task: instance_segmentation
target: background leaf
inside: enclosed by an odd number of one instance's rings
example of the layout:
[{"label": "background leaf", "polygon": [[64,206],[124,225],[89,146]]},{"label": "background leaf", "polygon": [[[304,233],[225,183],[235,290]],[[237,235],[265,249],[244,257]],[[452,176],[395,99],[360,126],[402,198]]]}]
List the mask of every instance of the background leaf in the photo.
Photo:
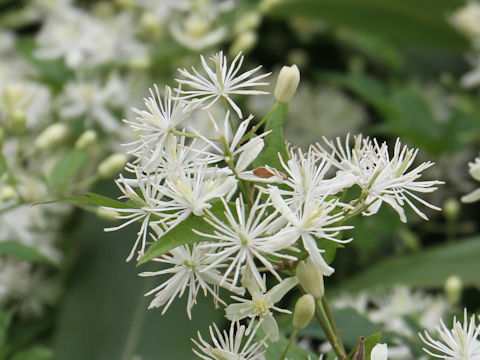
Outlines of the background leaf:
[{"label": "background leaf", "polygon": [[370,290],[382,286],[391,286],[395,284],[404,284],[412,286],[434,287],[438,288],[442,287],[447,277],[454,274],[461,278],[465,286],[475,286],[480,287],[480,279],[478,275],[480,252],[480,236],[453,243],[436,246],[419,253],[395,257],[382,261],[350,279],[343,282],[335,291],[353,291]]},{"label": "background leaf", "polygon": [[65,185],[70,179],[80,171],[85,163],[86,159],[86,153],[83,151],[73,150],[64,154],[58,159],[49,176],[49,180],[52,185],[57,187]]},{"label": "background leaf", "polygon": [[18,260],[26,261],[31,262],[50,262],[52,261],[36,249],[23,244],[15,240],[11,240],[9,241],[4,241],[0,242],[0,255],[6,255],[14,258]]}]

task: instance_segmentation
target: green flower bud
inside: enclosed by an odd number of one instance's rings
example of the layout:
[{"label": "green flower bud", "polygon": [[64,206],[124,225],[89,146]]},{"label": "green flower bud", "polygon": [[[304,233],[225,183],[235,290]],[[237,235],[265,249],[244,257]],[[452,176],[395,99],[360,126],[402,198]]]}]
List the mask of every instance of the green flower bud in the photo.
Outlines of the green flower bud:
[{"label": "green flower bud", "polygon": [[110,221],[113,221],[117,219],[118,214],[116,211],[108,209],[102,207],[98,207],[96,211],[97,216],[102,219]]},{"label": "green flower bud", "polygon": [[5,185],[0,187],[0,200],[5,202],[10,200],[16,197],[17,195],[16,189],[9,185]]},{"label": "green flower bud", "polygon": [[78,150],[84,150],[96,142],[97,138],[97,134],[95,131],[91,130],[86,130],[86,131],[82,133],[75,143],[75,149]]},{"label": "green flower bud", "polygon": [[241,18],[235,23],[234,28],[234,32],[235,34],[239,34],[250,31],[255,29],[259,26],[261,19],[260,14],[256,11],[251,11],[241,16]]},{"label": "green flower bud", "polygon": [[308,326],[315,312],[315,301],[312,295],[308,294],[305,294],[297,300],[294,311],[292,323],[295,328],[301,330]]},{"label": "green flower bud", "polygon": [[274,96],[277,102],[282,103],[286,103],[290,102],[298,87],[300,79],[300,73],[298,68],[295,64],[291,66],[283,66],[279,74],[276,86],[274,92]]},{"label": "green flower bud", "polygon": [[253,31],[248,31],[243,33],[239,34],[231,46],[230,51],[231,54],[239,54],[237,53],[242,52],[244,53],[250,51],[255,45],[257,41],[257,36],[255,32]]},{"label": "green flower bud", "polygon": [[25,112],[17,109],[11,115],[11,121],[13,130],[18,134],[21,134],[25,132],[27,122],[27,118]]},{"label": "green flower bud", "polygon": [[460,300],[462,295],[463,285],[461,278],[455,275],[450,275],[446,280],[444,284],[444,290],[446,294],[447,298],[452,305],[458,304]]},{"label": "green flower bud", "polygon": [[116,153],[111,155],[99,164],[98,169],[98,174],[103,178],[108,178],[119,173],[124,167],[127,161],[125,154]]},{"label": "green flower bud", "polygon": [[62,123],[54,123],[43,130],[40,134],[35,140],[35,147],[39,150],[43,150],[55,147],[65,141],[69,133],[69,129],[67,125]]},{"label": "green flower bud", "polygon": [[444,211],[445,217],[449,219],[455,219],[457,218],[460,211],[460,205],[457,199],[453,198],[448,198],[444,203],[443,207]]},{"label": "green flower bud", "polygon": [[321,271],[314,265],[310,258],[307,259],[298,263],[296,270],[296,275],[301,285],[306,292],[310,294],[316,299],[321,299],[324,294],[324,286],[323,275]]}]

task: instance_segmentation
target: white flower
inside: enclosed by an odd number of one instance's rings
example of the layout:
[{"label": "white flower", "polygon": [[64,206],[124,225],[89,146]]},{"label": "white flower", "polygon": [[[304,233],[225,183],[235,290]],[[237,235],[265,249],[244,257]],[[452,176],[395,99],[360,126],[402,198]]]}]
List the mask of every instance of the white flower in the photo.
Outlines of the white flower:
[{"label": "white flower", "polygon": [[116,117],[112,114],[112,110],[122,108],[128,96],[125,91],[125,88],[119,78],[115,76],[110,76],[104,84],[97,80],[80,80],[67,83],[61,98],[60,116],[68,118],[79,117],[84,117],[88,127],[96,123],[107,133],[119,133],[121,127],[119,122]]},{"label": "white flower", "polygon": [[258,81],[271,74],[264,74],[249,78],[263,66],[257,67],[237,76],[243,62],[243,57],[240,52],[232,62],[230,68],[228,68],[226,56],[223,55],[223,51],[213,55],[211,58],[215,65],[215,70],[212,70],[207,64],[205,58],[201,56],[202,64],[207,76],[203,76],[194,68],[192,68],[192,74],[185,69],[178,69],[181,75],[187,79],[175,79],[178,83],[188,85],[193,90],[178,90],[179,98],[184,101],[189,102],[188,107],[191,108],[208,101],[210,102],[203,108],[205,109],[209,107],[221,97],[225,99],[239,116],[242,119],[242,113],[240,109],[230,97],[231,94],[252,95],[262,95],[268,93],[264,91],[254,90],[249,88],[268,85],[268,83]]},{"label": "white flower", "polygon": [[454,317],[452,329],[448,329],[445,325],[442,319],[440,324],[436,328],[441,340],[434,340],[426,330],[423,335],[419,333],[420,337],[425,344],[433,350],[422,348],[426,353],[433,357],[448,360],[476,360],[480,359],[480,342],[478,338],[480,327],[475,324],[475,314],[468,321],[466,308],[464,311],[464,320],[463,324]]},{"label": "white flower", "polygon": [[[472,177],[477,181],[480,181],[480,156],[474,160],[474,162],[469,162],[469,172]],[[478,201],[480,198],[480,188],[479,188],[466,195],[461,198],[461,201],[465,203],[469,203]]]},{"label": "white flower", "polygon": [[[360,135],[355,138],[353,149],[348,145],[349,137],[347,136],[344,149],[338,137],[336,142],[325,140],[327,144],[335,154],[337,158],[333,163],[339,170],[337,176],[349,176],[351,180],[351,185],[358,184],[366,195],[365,203],[368,208],[363,215],[371,215],[376,213],[383,202],[391,206],[399,215],[402,222],[406,222],[406,217],[402,206],[406,203],[423,219],[428,220],[425,214],[416,207],[410,198],[411,198],[432,209],[437,210],[441,209],[416,196],[414,192],[428,193],[436,190],[435,185],[444,184],[440,181],[415,181],[422,176],[421,172],[432,166],[434,162],[424,162],[414,169],[410,170],[418,151],[402,146],[398,138],[395,144],[393,155],[390,157],[386,143],[379,144],[375,139],[364,138]],[[317,144],[319,151],[323,156],[330,153]]]},{"label": "white flower", "polygon": [[269,131],[264,133],[260,136],[256,136],[244,144],[240,145],[241,141],[248,129],[249,124],[253,116],[251,115],[245,120],[241,122],[232,138],[230,138],[232,130],[230,124],[230,113],[227,111],[224,121],[223,129],[220,128],[211,115],[210,119],[222,145],[220,145],[216,142],[209,139],[194,130],[192,130],[208,144],[208,148],[199,150],[192,148],[192,151],[197,151],[205,156],[204,162],[211,164],[222,161],[235,164],[235,170],[241,179],[245,169],[255,160],[264,147],[264,140],[261,138],[270,133]]},{"label": "white flower", "polygon": [[[173,301],[178,296],[180,298],[188,287],[187,315],[191,320],[191,310],[196,301],[196,297],[200,288],[202,289],[205,297],[209,293],[213,296],[215,303],[218,302],[225,304],[218,295],[218,287],[222,281],[222,277],[218,269],[224,264],[218,264],[214,267],[211,266],[211,258],[207,255],[206,251],[200,248],[197,243],[191,246],[183,245],[175,248],[158,258],[153,259],[153,261],[171,265],[171,267],[160,271],[140,273],[140,276],[172,275],[171,277],[160,285],[146,293],[145,296],[155,293],[155,297],[150,304],[148,308],[155,308],[164,306],[162,314],[166,312]],[[228,282],[224,282],[224,286],[230,290],[238,294],[243,294],[244,289],[234,286]]]},{"label": "white flower", "polygon": [[334,272],[334,268],[330,267],[320,254],[325,250],[319,249],[314,237],[327,239],[339,243],[347,243],[352,239],[344,240],[334,238],[340,231],[353,228],[350,226],[331,226],[343,219],[343,215],[340,213],[332,214],[338,205],[338,201],[333,199],[328,201],[324,198],[318,199],[307,198],[304,203],[298,206],[294,204],[287,204],[280,194],[277,188],[271,187],[269,191],[273,203],[275,207],[285,218],[290,225],[281,230],[278,235],[286,236],[288,234],[295,241],[301,237],[304,246],[314,264],[324,275],[329,276]]},{"label": "white flower", "polygon": [[254,338],[258,325],[254,329],[249,336],[244,325],[240,325],[238,321],[232,321],[228,334],[224,329],[223,334],[215,324],[209,327],[209,331],[213,346],[202,338],[198,331],[199,343],[194,338],[192,340],[199,350],[193,349],[193,352],[202,359],[207,360],[264,360],[264,355],[266,344],[262,341],[255,342]]},{"label": "white flower", "polygon": [[263,329],[267,337],[274,342],[279,339],[279,330],[275,319],[272,314],[271,310],[290,314],[290,311],[276,307],[274,304],[281,300],[285,294],[298,284],[298,279],[295,277],[291,277],[284,280],[265,293],[261,291],[256,281],[248,281],[247,288],[252,298],[251,300],[241,298],[232,295],[232,299],[241,302],[228,305],[226,309],[226,318],[232,321],[244,319],[249,316],[250,320],[249,329],[252,328],[255,318],[259,317]]},{"label": "white flower", "polygon": [[222,197],[223,205],[224,203],[226,223],[207,211],[206,221],[215,229],[214,234],[207,234],[193,230],[202,236],[214,239],[215,242],[200,245],[206,249],[216,250],[212,255],[212,266],[216,266],[218,263],[229,262],[228,268],[224,272],[224,281],[233,272],[232,284],[237,284],[242,267],[245,264],[262,290],[266,290],[262,278],[255,262],[255,258],[281,281],[280,277],[266,255],[273,256],[284,259],[296,260],[296,258],[278,252],[290,246],[292,242],[290,236],[282,236],[271,231],[281,219],[276,211],[268,215],[267,211],[268,207],[261,203],[261,195],[259,195],[251,208],[246,208],[242,197],[237,198],[235,204],[235,215]]},{"label": "white flower", "polygon": [[153,169],[161,156],[168,134],[185,119],[183,108],[179,101],[172,100],[170,87],[166,86],[163,101],[157,86],[155,84],[154,89],[150,89],[150,97],[144,99],[147,110],[132,109],[137,115],[135,121],[124,120],[135,132],[139,134],[140,139],[129,144],[126,144],[134,147],[130,152],[139,158],[141,164],[149,171]]},{"label": "white flower", "polygon": [[288,196],[287,202],[294,202],[300,205],[308,197],[317,198],[321,198],[327,194],[334,194],[342,190],[349,185],[349,180],[345,181],[340,175],[332,179],[325,179],[325,176],[330,169],[332,161],[332,156],[318,156],[318,153],[311,147],[306,154],[300,149],[289,148],[290,159],[285,162],[280,156],[281,163],[287,175],[287,179],[283,182],[292,190],[279,190],[280,194]]},{"label": "white flower", "polygon": [[[126,260],[130,262],[141,240],[141,247],[138,252],[137,261],[145,254],[147,236],[149,232],[149,226],[159,223],[162,213],[165,209],[167,203],[159,200],[163,197],[156,185],[162,180],[162,176],[158,174],[148,175],[143,174],[142,170],[137,167],[132,167],[137,178],[132,181],[125,179],[120,175],[119,179],[115,181],[118,187],[123,194],[120,198],[130,199],[135,203],[136,207],[127,207],[123,208],[103,207],[108,210],[112,210],[118,213],[117,219],[128,220],[119,226],[104,229],[104,231],[109,232],[118,230],[138,221],[142,222],[137,238],[131,251]],[[157,226],[153,226],[157,236],[161,236],[162,232]],[[139,187],[142,196],[141,198],[131,186]]]},{"label": "white flower", "polygon": [[371,355],[371,360],[387,360],[388,352],[387,344],[377,343],[372,350]]}]

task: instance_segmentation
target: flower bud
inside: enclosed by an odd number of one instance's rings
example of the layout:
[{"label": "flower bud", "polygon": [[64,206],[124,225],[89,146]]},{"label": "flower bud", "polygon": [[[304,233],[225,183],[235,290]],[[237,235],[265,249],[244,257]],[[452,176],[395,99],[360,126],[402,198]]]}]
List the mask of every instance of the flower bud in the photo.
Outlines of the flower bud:
[{"label": "flower bud", "polygon": [[75,149],[78,150],[84,150],[93,144],[94,144],[97,139],[97,134],[95,131],[91,130],[86,130],[86,131],[82,133],[80,137],[76,140],[75,145]]},{"label": "flower bud", "polygon": [[262,13],[266,13],[270,12],[273,8],[282,2],[284,0],[262,0],[260,3],[259,8]]},{"label": "flower bud", "polygon": [[315,310],[315,301],[312,295],[308,294],[305,294],[297,300],[294,311],[292,323],[295,328],[301,330],[308,326],[314,314]]},{"label": "flower bud", "polygon": [[27,118],[25,112],[21,110],[17,109],[11,115],[11,121],[13,130],[18,134],[21,134],[25,132],[27,122]]},{"label": "flower bud", "polygon": [[448,198],[444,203],[443,207],[444,211],[445,217],[449,219],[456,219],[458,216],[460,209],[460,205],[457,199],[453,198]]},{"label": "flower bud", "polygon": [[97,170],[100,177],[104,178],[108,178],[120,172],[124,167],[127,161],[125,154],[115,153],[106,158],[105,160],[100,163]]},{"label": "flower bud", "polygon": [[11,186],[10,185],[0,186],[0,200],[4,202],[6,202],[16,197],[17,193],[15,189]]},{"label": "flower bud", "polygon": [[35,147],[40,150],[43,150],[54,147],[62,143],[66,138],[69,132],[69,129],[67,125],[62,123],[54,123],[41,132],[39,136],[35,140]]},{"label": "flower bud", "polygon": [[324,294],[324,286],[323,275],[321,271],[314,265],[310,258],[307,259],[298,263],[296,270],[296,275],[301,285],[306,292],[310,294],[316,299],[321,299]]},{"label": "flower bud", "polygon": [[376,344],[372,350],[371,355],[371,360],[387,360],[388,352],[387,344],[379,343],[377,344]]},{"label": "flower bud", "polygon": [[255,32],[253,31],[248,31],[243,33],[239,34],[232,44],[230,49],[230,53],[233,54],[237,54],[241,52],[245,53],[251,50],[255,45],[257,41],[257,36]]},{"label": "flower bud", "polygon": [[461,298],[463,286],[461,278],[455,275],[450,275],[446,280],[444,284],[444,290],[446,294],[448,301],[453,305],[458,304]]},{"label": "flower bud", "polygon": [[237,34],[241,34],[255,29],[259,26],[261,19],[260,14],[256,11],[251,11],[241,16],[241,18],[235,23],[234,28],[234,33]]},{"label": "flower bud", "polygon": [[97,216],[102,219],[110,221],[112,221],[116,220],[118,215],[119,215],[116,211],[109,209],[101,207],[98,207],[96,211]]},{"label": "flower bud", "polygon": [[291,100],[297,89],[299,84],[300,78],[300,73],[298,68],[295,64],[291,66],[284,66],[279,73],[277,83],[274,92],[274,96],[277,102],[282,103],[287,103]]}]

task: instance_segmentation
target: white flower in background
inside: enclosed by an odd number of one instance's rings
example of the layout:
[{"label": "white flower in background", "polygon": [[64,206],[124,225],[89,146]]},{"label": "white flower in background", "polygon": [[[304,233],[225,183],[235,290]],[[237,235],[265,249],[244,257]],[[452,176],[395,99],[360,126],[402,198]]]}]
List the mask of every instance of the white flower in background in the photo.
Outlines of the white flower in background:
[{"label": "white flower in background", "polygon": [[163,100],[156,85],[154,85],[154,89],[150,89],[150,97],[144,99],[147,110],[132,109],[137,114],[136,119],[132,121],[124,120],[141,139],[125,145],[134,147],[129,152],[138,157],[141,164],[148,171],[152,171],[162,154],[168,134],[187,117],[180,102],[172,99],[172,93],[170,87],[166,86],[165,89]]},{"label": "white flower in background", "polygon": [[167,21],[178,12],[186,12],[190,10],[192,6],[191,2],[187,0],[164,0],[160,1],[156,0],[136,0],[134,4],[143,10],[147,13],[154,14],[158,21],[162,23]]},{"label": "white flower in background", "polygon": [[38,46],[34,54],[41,59],[54,59],[63,57],[67,66],[71,68],[88,67],[93,67],[110,62],[116,62],[145,57],[145,51],[142,45],[135,38],[135,27],[127,14],[102,19],[94,17],[79,8],[66,6],[60,12],[53,12],[48,16],[36,38]]},{"label": "white flower in background", "polygon": [[241,110],[229,95],[235,94],[248,95],[263,95],[268,93],[264,91],[254,90],[249,88],[260,86],[265,86],[269,83],[259,82],[271,73],[258,75],[253,77],[250,77],[262,68],[262,65],[239,75],[237,75],[243,63],[244,56],[240,53],[236,56],[228,68],[227,60],[222,51],[211,56],[211,60],[215,65],[214,71],[209,67],[202,54],[201,60],[206,76],[201,75],[194,67],[191,73],[185,69],[177,69],[185,79],[175,79],[178,83],[189,86],[192,90],[178,89],[178,98],[188,103],[187,107],[192,108],[207,101],[209,103],[203,108],[206,109],[211,106],[221,97],[227,101],[240,118],[243,118]]},{"label": "white flower in background", "polygon": [[4,257],[0,257],[0,304],[4,304],[8,301],[16,298],[20,298],[26,291],[28,287],[29,278],[31,275],[30,271],[31,267],[29,263],[17,261],[13,259]]},{"label": "white flower in background", "polygon": [[464,313],[464,319],[463,324],[454,317],[452,329],[447,328],[442,319],[436,330],[441,340],[435,340],[426,330],[423,335],[419,333],[420,338],[429,347],[422,349],[428,354],[433,357],[448,360],[476,360],[480,359],[480,341],[478,338],[480,331],[480,326],[475,325],[475,315],[471,315],[470,322],[467,317],[467,312],[465,308]]},{"label": "white flower in background", "polygon": [[19,81],[7,82],[0,84],[0,118],[3,117],[9,122],[15,122],[19,117],[23,118],[24,126],[28,129],[37,128],[47,120],[50,109],[50,104],[51,98],[49,88],[33,82]]},{"label": "white flower in background", "polygon": [[[480,156],[473,161],[468,164],[469,168],[469,172],[470,174],[475,180],[480,182]],[[461,201],[465,203],[471,203],[480,200],[480,188],[479,188],[466,195],[461,198]]]},{"label": "white flower in background", "polygon": [[264,356],[266,344],[262,341],[254,341],[254,339],[258,325],[250,333],[250,335],[247,334],[247,329],[237,321],[232,321],[230,327],[229,332],[225,331],[221,332],[215,324],[209,327],[210,336],[213,346],[202,338],[198,331],[198,343],[194,338],[192,340],[199,350],[193,348],[193,352],[202,359],[207,360],[265,360]]},{"label": "white flower in background", "polygon": [[227,223],[207,211],[206,221],[215,229],[213,234],[207,234],[193,230],[200,235],[214,240],[214,242],[202,244],[202,248],[211,250],[212,266],[222,263],[227,263],[228,267],[223,272],[223,281],[227,280],[228,276],[233,273],[232,283],[237,284],[242,269],[245,265],[264,292],[266,288],[254,259],[256,259],[281,282],[280,276],[266,256],[274,256],[281,259],[296,260],[296,258],[278,252],[291,246],[292,240],[290,236],[282,236],[272,231],[278,222],[282,220],[276,211],[268,215],[268,201],[261,203],[261,193],[250,208],[246,207],[242,197],[237,198],[235,204],[235,215],[226,201],[222,197]]},{"label": "white flower in background", "polygon": [[277,236],[292,236],[292,243],[301,238],[305,249],[308,253],[312,261],[324,275],[329,276],[334,272],[334,268],[330,267],[323,258],[321,254],[324,250],[318,248],[317,242],[314,237],[321,239],[326,239],[340,243],[346,243],[352,240],[341,240],[334,238],[343,230],[351,229],[351,226],[337,226],[333,225],[344,219],[341,213],[333,214],[334,210],[338,208],[338,201],[333,199],[328,201],[324,197],[319,199],[308,197],[303,204],[298,205],[294,204],[288,204],[281,196],[276,187],[270,187],[268,191],[270,193],[272,202],[274,206],[284,217],[290,225],[278,232]]},{"label": "white flower in background", "polygon": [[274,304],[281,300],[285,294],[298,284],[298,279],[295,277],[290,277],[277,284],[267,292],[261,291],[256,281],[247,280],[247,289],[251,296],[251,300],[246,299],[235,296],[231,298],[240,302],[227,305],[226,312],[226,317],[231,321],[241,320],[247,317],[251,318],[248,332],[253,326],[254,320],[258,317],[264,331],[267,337],[274,342],[279,339],[279,329],[271,310],[290,314],[290,311],[276,307]]},{"label": "white flower in background", "polygon": [[415,291],[405,286],[396,286],[390,292],[373,294],[370,300],[376,307],[368,311],[368,317],[373,323],[382,323],[386,330],[395,332],[404,336],[411,337],[414,333],[406,319],[408,316],[417,318],[419,326],[431,331],[437,323],[439,318],[445,315],[449,307],[448,301],[443,297],[429,295],[421,291]]},{"label": "white flower in background", "polygon": [[336,309],[340,309],[351,308],[356,310],[360,314],[365,314],[368,308],[369,300],[368,294],[365,292],[360,292],[360,293],[353,295],[349,293],[342,294],[340,297],[334,299],[331,303],[332,307]]},{"label": "white flower in background", "polygon": [[456,11],[451,17],[451,22],[455,27],[473,40],[479,45],[480,37],[480,4],[476,1],[468,1],[464,6]]},{"label": "white flower in background", "polygon": [[386,143],[378,144],[377,139],[371,140],[358,135],[355,139],[354,146],[350,148],[348,135],[343,147],[338,137],[336,142],[325,140],[331,151],[326,150],[317,144],[320,153],[328,157],[333,150],[336,158],[333,162],[334,166],[338,168],[337,176],[351,176],[351,185],[358,184],[366,196],[365,203],[368,207],[363,215],[371,215],[376,213],[383,202],[391,206],[399,215],[402,222],[407,222],[403,207],[406,203],[423,219],[428,220],[425,214],[416,207],[411,198],[432,209],[437,210],[441,209],[416,196],[414,192],[427,193],[437,190],[436,185],[444,183],[440,181],[416,181],[422,176],[421,172],[432,166],[434,162],[424,162],[414,169],[410,169],[418,152],[418,149],[408,149],[407,146],[402,146],[398,138],[391,157],[388,152],[388,147]]},{"label": "white flower in background", "polygon": [[119,133],[121,126],[116,116],[112,114],[112,110],[123,108],[128,96],[124,85],[118,76],[110,76],[104,84],[97,79],[91,80],[79,80],[67,83],[60,100],[60,117],[71,118],[81,117],[85,119],[87,126],[98,125],[105,133]]},{"label": "white flower in background", "polygon": [[221,264],[211,267],[211,258],[205,250],[200,248],[198,244],[191,245],[193,246],[183,245],[175,248],[158,258],[153,259],[153,261],[171,265],[171,266],[163,270],[152,272],[144,272],[139,275],[144,276],[171,275],[171,277],[160,285],[146,293],[145,296],[155,293],[155,297],[150,304],[149,308],[163,307],[162,315],[166,312],[173,301],[177,296],[182,297],[188,287],[187,314],[191,320],[191,310],[196,301],[196,297],[200,289],[202,289],[205,297],[209,293],[213,296],[215,303],[219,302],[225,304],[218,295],[218,286],[222,286],[238,294],[244,294],[244,289],[235,286],[227,281],[223,281],[221,274],[218,269],[224,266]]}]

